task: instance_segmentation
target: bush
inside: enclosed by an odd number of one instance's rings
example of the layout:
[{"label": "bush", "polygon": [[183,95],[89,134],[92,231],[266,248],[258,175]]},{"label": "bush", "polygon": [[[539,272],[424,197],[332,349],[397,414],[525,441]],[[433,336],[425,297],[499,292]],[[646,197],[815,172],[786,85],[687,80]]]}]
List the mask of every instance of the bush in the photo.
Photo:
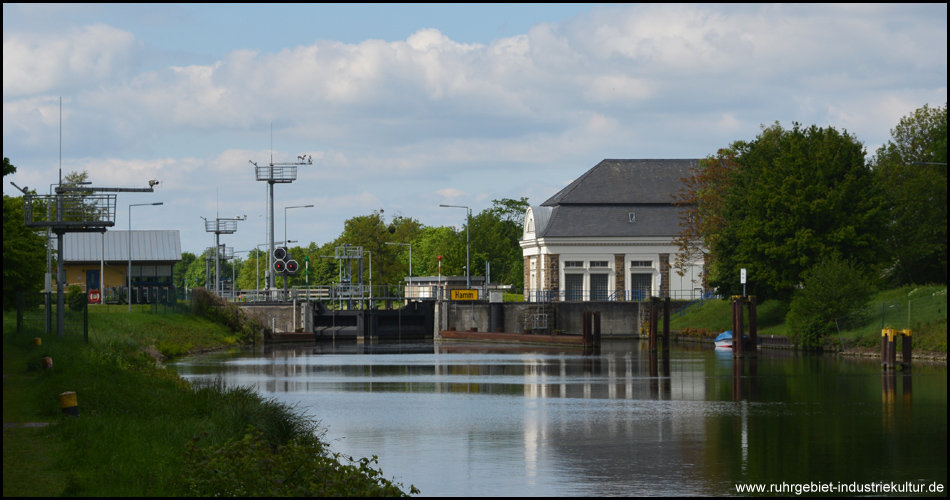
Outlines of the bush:
[{"label": "bush", "polygon": [[69,309],[75,311],[82,311],[86,305],[87,299],[86,295],[78,285],[72,285],[67,288],[66,303]]},{"label": "bush", "polygon": [[[250,427],[242,440],[234,440],[204,448],[198,446],[199,438],[195,437],[187,447],[184,480],[190,496],[334,496],[408,496],[400,486],[382,477],[382,472],[369,466],[376,463],[376,456],[355,461],[338,453],[330,453],[324,443],[314,436],[301,437],[286,444],[275,446],[264,439],[260,432]],[[420,491],[410,485],[410,493],[415,494]]]},{"label": "bush", "polygon": [[824,260],[804,273],[802,287],[794,293],[786,319],[791,331],[792,340],[804,347],[811,348],[820,346],[822,338],[826,335],[835,331],[835,320],[866,308],[875,290],[863,269],[849,261],[843,261],[835,258]]},{"label": "bush", "polygon": [[235,305],[227,302],[203,288],[195,288],[192,294],[192,312],[197,315],[211,320],[227,327],[230,332],[238,334],[242,343],[254,343],[260,340],[263,325],[255,318],[249,316],[241,309]]}]

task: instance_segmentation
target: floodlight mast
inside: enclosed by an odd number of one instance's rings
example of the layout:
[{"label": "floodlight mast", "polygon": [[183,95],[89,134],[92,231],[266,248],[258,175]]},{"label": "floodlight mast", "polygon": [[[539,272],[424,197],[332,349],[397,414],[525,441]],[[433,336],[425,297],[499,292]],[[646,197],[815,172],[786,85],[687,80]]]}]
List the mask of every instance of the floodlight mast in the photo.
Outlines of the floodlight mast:
[{"label": "floodlight mast", "polygon": [[[265,166],[259,165],[253,161],[249,161],[255,168],[256,180],[268,182],[267,213],[267,240],[269,245],[268,256],[268,269],[272,271],[274,264],[274,183],[292,183],[296,178],[297,166],[312,164],[312,157],[308,155],[298,155],[298,162],[286,163],[277,163],[271,162]],[[268,290],[275,288],[275,277],[273,272],[268,274],[267,286]]]}]

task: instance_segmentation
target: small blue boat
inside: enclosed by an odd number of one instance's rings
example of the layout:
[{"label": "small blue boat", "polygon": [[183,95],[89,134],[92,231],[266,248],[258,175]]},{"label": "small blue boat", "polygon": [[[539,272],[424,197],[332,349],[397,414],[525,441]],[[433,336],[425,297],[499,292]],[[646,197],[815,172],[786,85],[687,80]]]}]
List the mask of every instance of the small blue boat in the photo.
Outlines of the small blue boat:
[{"label": "small blue boat", "polygon": [[732,347],[732,330],[728,330],[723,332],[716,337],[714,341],[716,347],[728,348]]}]

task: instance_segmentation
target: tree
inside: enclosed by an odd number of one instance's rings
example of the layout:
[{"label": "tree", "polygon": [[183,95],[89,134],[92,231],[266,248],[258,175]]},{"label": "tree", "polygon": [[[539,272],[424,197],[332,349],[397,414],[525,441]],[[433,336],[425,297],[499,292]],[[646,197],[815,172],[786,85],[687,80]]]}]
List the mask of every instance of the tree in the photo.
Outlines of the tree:
[{"label": "tree", "polygon": [[838,258],[863,263],[873,272],[883,265],[883,244],[886,216],[884,195],[865,162],[863,146],[855,137],[832,128],[802,127],[796,123],[788,131],[776,123],[751,141],[737,141],[730,147],[732,164],[726,166],[725,189],[721,190],[710,184],[699,186],[696,196],[700,205],[711,198],[711,217],[722,217],[722,222],[709,222],[714,231],[701,234],[709,250],[708,283],[724,294],[739,294],[742,289],[739,278],[740,268],[748,269],[749,289],[762,300],[769,298],[789,299],[802,280],[803,273],[824,259]]},{"label": "tree", "polygon": [[465,237],[464,232],[460,232],[451,227],[426,227],[422,229],[417,237],[412,241],[414,257],[414,274],[418,276],[437,276],[439,272],[439,256],[443,256],[441,271],[442,276],[455,275],[464,275],[464,269],[466,258]]},{"label": "tree", "polygon": [[[25,226],[22,197],[11,197],[3,194],[3,310],[9,310],[16,306],[16,293],[35,294],[43,288],[43,279],[46,268],[45,262],[46,250],[45,238]],[[16,167],[5,156],[3,172],[4,176],[16,171]]]},{"label": "tree", "polygon": [[518,242],[522,234],[525,213],[529,205],[527,199],[523,197],[519,200],[503,199],[493,201],[493,206],[472,217],[471,238],[473,274],[485,268],[485,261],[489,262],[493,281],[512,285],[516,288],[523,288],[524,276],[522,251]]},{"label": "tree", "polygon": [[802,288],[796,291],[791,301],[787,322],[791,330],[793,339],[804,347],[818,347],[823,336],[833,331],[835,327],[835,320],[864,309],[868,304],[874,291],[870,281],[859,265],[832,257],[820,262],[803,274]]},{"label": "tree", "polygon": [[[368,285],[372,281],[374,286],[400,286],[404,277],[408,275],[408,257],[404,260],[396,257],[403,251],[398,245],[387,245],[386,242],[408,243],[421,231],[422,225],[414,219],[396,216],[387,224],[383,210],[379,209],[370,215],[351,218],[344,223],[344,232],[337,241],[339,246],[346,244],[363,247],[364,253],[364,284]],[[372,277],[370,273],[370,259],[372,259]]]},{"label": "tree", "polygon": [[[683,209],[679,224],[680,230],[674,241],[678,248],[673,267],[680,276],[684,276],[689,268],[695,263],[706,263],[709,249],[725,226],[725,195],[732,188],[732,178],[730,174],[736,168],[734,151],[727,149],[720,149],[715,156],[710,156],[699,161],[691,176],[682,179],[684,186],[673,196],[675,204]],[[704,274],[701,278],[705,284],[706,265],[704,267]]]},{"label": "tree", "polygon": [[892,140],[878,150],[872,161],[877,178],[887,193],[891,212],[888,223],[887,247],[891,253],[892,264],[887,273],[890,285],[937,283],[947,283],[947,104],[942,107],[932,108],[925,105],[902,119],[891,132]]},{"label": "tree", "polygon": [[[197,258],[195,254],[188,252],[183,252],[181,261],[175,264],[173,268],[173,285],[180,290],[184,290],[186,283],[186,274],[190,266]],[[195,286],[191,286],[188,288],[192,288]]]}]

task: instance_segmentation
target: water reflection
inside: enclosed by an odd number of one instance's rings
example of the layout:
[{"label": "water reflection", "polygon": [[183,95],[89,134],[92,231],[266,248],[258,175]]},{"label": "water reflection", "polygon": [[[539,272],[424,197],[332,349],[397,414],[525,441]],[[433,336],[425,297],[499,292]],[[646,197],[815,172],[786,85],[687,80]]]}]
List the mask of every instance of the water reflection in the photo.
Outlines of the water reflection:
[{"label": "water reflection", "polygon": [[898,399],[893,373],[882,379],[877,363],[807,356],[781,351],[761,351],[757,358],[732,358],[732,353],[694,347],[650,354],[636,342],[609,342],[598,350],[463,344],[329,345],[270,346],[255,351],[224,353],[185,359],[175,366],[189,380],[222,379],[226,384],[251,386],[267,396],[299,406],[327,426],[336,450],[355,456],[378,455],[385,475],[421,488],[424,495],[523,495],[735,495],[734,483],[802,483],[810,481],[892,481],[925,479],[946,482],[946,366],[914,367],[914,401],[910,401],[910,373]]}]

